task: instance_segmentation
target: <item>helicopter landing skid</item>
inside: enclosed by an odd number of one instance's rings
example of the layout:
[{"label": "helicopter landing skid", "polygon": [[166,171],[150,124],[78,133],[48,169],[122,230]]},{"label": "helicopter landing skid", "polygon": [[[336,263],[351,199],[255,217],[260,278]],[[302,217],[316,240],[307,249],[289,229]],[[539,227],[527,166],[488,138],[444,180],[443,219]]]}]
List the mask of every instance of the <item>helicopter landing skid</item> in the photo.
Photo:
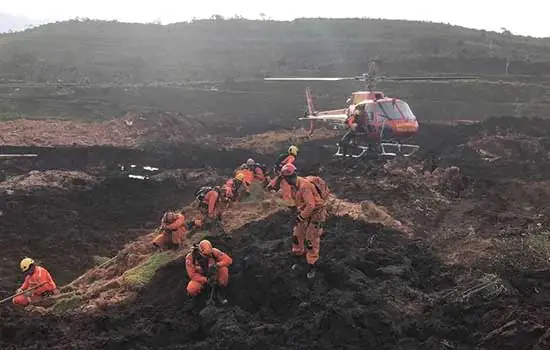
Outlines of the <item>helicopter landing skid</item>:
[{"label": "helicopter landing skid", "polygon": [[384,142],[380,143],[381,156],[387,156],[392,157],[401,156],[408,157],[414,154],[421,147],[417,145],[407,144],[396,143]]},{"label": "helicopter landing skid", "polygon": [[[362,157],[366,154],[371,151],[371,148],[367,146],[357,146],[359,145],[352,146],[348,146],[348,152],[344,155],[342,148],[339,144],[337,144],[337,150],[334,156],[341,157],[347,157],[358,158]],[[359,151],[358,153],[356,152]]]}]

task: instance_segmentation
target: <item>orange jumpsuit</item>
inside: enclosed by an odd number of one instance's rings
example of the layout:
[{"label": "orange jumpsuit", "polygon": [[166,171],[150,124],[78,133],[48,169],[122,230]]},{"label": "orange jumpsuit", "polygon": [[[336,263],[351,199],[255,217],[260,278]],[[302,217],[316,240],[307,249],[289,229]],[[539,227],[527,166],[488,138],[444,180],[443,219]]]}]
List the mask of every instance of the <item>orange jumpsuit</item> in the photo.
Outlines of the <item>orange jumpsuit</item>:
[{"label": "orange jumpsuit", "polygon": [[166,228],[172,231],[171,234],[164,232],[160,234],[153,240],[153,244],[162,248],[171,243],[177,245],[181,247],[186,237],[188,231],[186,222],[184,214],[176,214],[176,219],[173,223],[167,224],[162,222],[161,225],[162,229]]},{"label": "orange jumpsuit", "polygon": [[246,193],[250,193],[250,186],[251,184],[254,180],[254,174],[250,169],[246,168],[244,169],[240,169],[235,172],[235,177],[240,173],[242,173],[244,177],[243,182],[243,186]]},{"label": "orange jumpsuit", "polygon": [[205,196],[200,204],[201,213],[208,219],[215,219],[219,216],[220,212],[218,205],[220,201],[220,197],[219,193],[215,190],[210,190]]},{"label": "orange jumpsuit", "polygon": [[44,268],[40,266],[35,266],[32,274],[26,276],[24,282],[20,288],[22,290],[26,290],[35,286],[46,283],[40,287],[29,292],[32,293],[30,297],[28,297],[23,294],[17,296],[12,299],[13,304],[21,306],[26,306],[42,298],[44,293],[49,292],[53,293],[56,289],[56,285],[51,276],[49,272]]},{"label": "orange jumpsuit", "polygon": [[[195,260],[192,253],[189,253],[186,257],[186,269],[190,280],[187,286],[187,291],[190,296],[195,296],[199,294],[208,280],[204,275],[210,266],[215,264],[218,266],[217,273],[217,280],[221,287],[227,287],[229,280],[229,271],[228,267],[232,264],[232,259],[230,256],[216,248],[212,248],[212,256],[206,257],[201,256],[199,259]],[[200,259],[204,259],[201,264]]]},{"label": "orange jumpsuit", "polygon": [[281,189],[282,193],[282,197],[283,201],[287,202],[289,207],[290,206],[295,206],[295,202],[292,196],[292,192],[290,184],[282,177],[281,176],[277,176],[270,181],[269,186],[277,190]]},{"label": "orange jumpsuit", "polygon": [[226,197],[229,198],[234,201],[237,202],[239,201],[242,187],[240,186],[245,186],[243,183],[233,178],[232,178],[228,180],[227,181],[223,187],[225,192]]},{"label": "orange jumpsuit", "polygon": [[293,230],[292,253],[299,256],[304,255],[304,239],[307,250],[306,257],[308,264],[313,265],[319,259],[320,243],[320,239],[323,229],[323,225],[326,220],[326,210],[324,201],[320,196],[313,184],[302,177],[297,177],[296,188],[292,188],[292,196],[295,200],[298,211],[298,215],[305,219],[301,222],[297,222]]},{"label": "orange jumpsuit", "polygon": [[253,172],[254,176],[254,179],[263,183],[265,182],[266,178],[266,177],[262,169],[258,166],[254,166]]},{"label": "orange jumpsuit", "polygon": [[[285,181],[281,181],[280,187],[282,192],[282,199],[285,201],[292,201],[291,190],[290,185]],[[296,157],[292,155],[288,154],[277,166],[278,170],[277,171],[277,174],[283,166],[287,164],[294,164]],[[272,184],[274,184],[274,180],[273,179]]]}]

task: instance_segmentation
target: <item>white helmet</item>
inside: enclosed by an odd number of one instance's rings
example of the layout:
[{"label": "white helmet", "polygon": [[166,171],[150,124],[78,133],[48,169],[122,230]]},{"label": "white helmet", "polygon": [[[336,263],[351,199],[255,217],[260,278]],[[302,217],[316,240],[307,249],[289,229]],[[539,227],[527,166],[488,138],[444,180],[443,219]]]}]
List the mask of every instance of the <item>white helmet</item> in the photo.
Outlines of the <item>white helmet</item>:
[{"label": "white helmet", "polygon": [[254,165],[255,163],[254,159],[250,158],[246,161],[246,163],[249,167],[250,166]]}]

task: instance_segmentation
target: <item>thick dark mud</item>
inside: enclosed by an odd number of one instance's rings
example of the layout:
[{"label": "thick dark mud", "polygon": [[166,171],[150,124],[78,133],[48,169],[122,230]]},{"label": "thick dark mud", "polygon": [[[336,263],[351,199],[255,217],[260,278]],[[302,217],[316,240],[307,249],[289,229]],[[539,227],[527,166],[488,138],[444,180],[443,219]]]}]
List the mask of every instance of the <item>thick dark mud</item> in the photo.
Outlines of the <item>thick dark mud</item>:
[{"label": "thick dark mud", "polygon": [[215,167],[219,169],[233,169],[250,157],[256,157],[259,161],[263,160],[262,156],[246,150],[228,150],[220,148],[215,145],[203,145],[183,144],[181,145],[159,145],[142,150],[117,148],[104,146],[84,147],[59,147],[53,148],[31,147],[18,147],[4,146],[0,147],[0,153],[7,154],[37,154],[37,157],[27,158],[13,158],[2,160],[0,167],[8,174],[18,174],[31,170],[48,170],[52,169],[79,170],[102,174],[106,172],[116,173],[121,165],[136,164],[142,166],[150,166],[165,169]]},{"label": "thick dark mud", "polygon": [[0,206],[3,212],[0,222],[0,243],[4,262],[0,266],[2,276],[0,288],[4,289],[3,295],[8,295],[21,280],[18,270],[18,261],[26,254],[40,261],[49,269],[59,283],[66,283],[94,265],[93,256],[109,257],[118,252],[125,244],[157,225],[164,210],[180,207],[182,203],[189,200],[194,188],[180,188],[176,181],[148,182],[123,178],[106,180],[90,190],[63,194],[53,194],[9,196],[0,196]]},{"label": "thick dark mud", "polygon": [[[400,233],[353,221],[347,218],[330,220],[322,245],[322,256],[316,278],[309,282],[305,277],[305,261],[300,272],[291,271],[290,246],[290,228],[287,214],[278,214],[263,221],[249,224],[234,234],[243,236],[226,241],[212,240],[234,257],[229,291],[230,307],[202,309],[206,295],[197,301],[190,300],[185,293],[186,278],[184,261],[173,262],[159,271],[151,283],[134,302],[118,307],[99,317],[75,316],[70,319],[49,317],[20,320],[15,323],[4,322],[2,329],[4,346],[13,345],[23,349],[32,347],[35,341],[31,335],[41,329],[42,345],[54,349],[77,348],[113,348],[118,347],[149,349],[243,349],[262,348],[279,349],[288,348],[315,349],[344,346],[348,349],[398,349],[404,338],[411,348],[420,349],[429,336],[448,337],[433,330],[424,330],[421,295],[453,286],[454,280],[430,252],[404,238]],[[473,339],[450,339],[458,345],[472,343]]]},{"label": "thick dark mud", "polygon": [[208,178],[202,176],[185,182],[179,177],[167,176],[161,180],[142,181],[128,178],[126,174],[120,171],[120,165],[154,166],[163,171],[186,168],[206,166],[210,168],[218,167],[214,172],[229,176],[234,168],[252,155],[244,150],[231,151],[190,145],[183,145],[178,147],[143,150],[132,150],[108,147],[70,148],[3,147],[1,153],[35,153],[38,157],[4,160],[0,165],[8,177],[26,173],[32,170],[44,171],[54,169],[84,171],[97,177],[101,183],[86,191],[55,191],[49,188],[36,188],[22,193],[10,194],[0,190],[0,245],[2,249],[0,296],[8,296],[22,280],[17,267],[19,259],[26,255],[33,257],[49,268],[58,283],[65,284],[96,264],[94,256],[109,257],[116,253],[127,243],[157,226],[163,212],[170,209],[180,208],[192,200],[192,195],[197,187],[206,184]]},{"label": "thick dark mud", "polygon": [[[53,349],[99,348],[170,349],[327,349],[331,348],[364,349],[527,349],[544,340],[540,323],[544,320],[524,311],[540,306],[548,300],[530,295],[530,288],[547,286],[543,278],[532,276],[526,278],[510,277],[511,291],[498,298],[477,295],[465,300],[460,293],[465,275],[461,269],[445,267],[429,249],[397,232],[345,218],[330,219],[322,243],[322,254],[317,275],[312,281],[305,278],[305,262],[300,271],[291,271],[289,222],[287,214],[278,213],[264,221],[250,223],[235,234],[236,238],[223,240],[213,237],[211,241],[234,257],[229,290],[230,305],[223,307],[205,307],[206,292],[196,300],[192,300],[184,293],[187,280],[184,261],[174,261],[158,271],[153,280],[134,301],[117,306],[101,316],[75,315],[70,317],[14,318],[5,312],[1,328],[3,348],[33,349],[39,333],[41,346]],[[498,332],[499,325],[516,320],[506,327],[504,336]]]}]

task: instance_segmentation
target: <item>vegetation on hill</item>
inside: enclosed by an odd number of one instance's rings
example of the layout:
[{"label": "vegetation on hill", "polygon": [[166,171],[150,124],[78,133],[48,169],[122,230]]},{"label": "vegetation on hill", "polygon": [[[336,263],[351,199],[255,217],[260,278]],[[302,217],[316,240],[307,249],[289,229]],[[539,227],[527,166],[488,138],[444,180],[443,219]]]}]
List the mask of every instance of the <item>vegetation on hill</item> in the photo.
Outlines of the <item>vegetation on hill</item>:
[{"label": "vegetation on hill", "polygon": [[382,69],[392,74],[431,72],[450,72],[504,74],[507,58],[511,63],[509,69],[513,74],[532,74],[550,71],[550,44],[548,40],[495,33],[436,23],[367,19],[300,19],[289,22],[225,19],[215,16],[211,19],[169,25],[149,24],[134,24],[89,20],[75,20],[46,25],[20,32],[0,36],[0,78],[39,82],[67,81],[76,82],[138,82],[210,79],[227,79],[260,76],[267,74],[295,74],[305,69],[320,74],[355,74],[367,70],[369,59],[380,58]]}]

